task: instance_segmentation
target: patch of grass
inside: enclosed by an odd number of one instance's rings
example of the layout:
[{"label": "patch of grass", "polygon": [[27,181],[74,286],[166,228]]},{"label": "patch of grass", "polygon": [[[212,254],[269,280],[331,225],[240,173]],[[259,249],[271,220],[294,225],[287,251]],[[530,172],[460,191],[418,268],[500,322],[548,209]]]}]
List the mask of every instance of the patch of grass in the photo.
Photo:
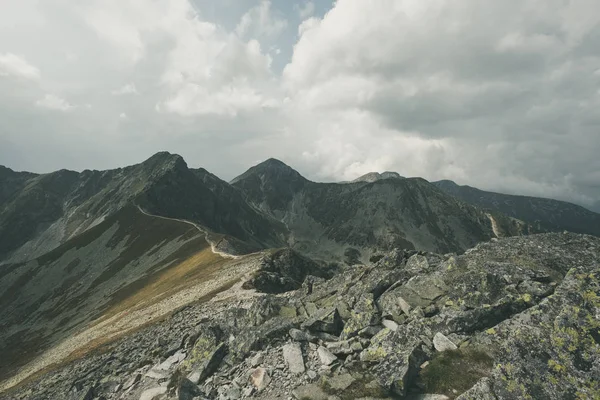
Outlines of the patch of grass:
[{"label": "patch of grass", "polygon": [[459,349],[446,351],[442,352],[435,356],[425,368],[420,372],[420,377],[425,387],[425,393],[435,393],[447,395],[451,398],[468,390],[481,378],[490,376],[493,366],[493,359],[485,352],[479,349],[466,347]]}]

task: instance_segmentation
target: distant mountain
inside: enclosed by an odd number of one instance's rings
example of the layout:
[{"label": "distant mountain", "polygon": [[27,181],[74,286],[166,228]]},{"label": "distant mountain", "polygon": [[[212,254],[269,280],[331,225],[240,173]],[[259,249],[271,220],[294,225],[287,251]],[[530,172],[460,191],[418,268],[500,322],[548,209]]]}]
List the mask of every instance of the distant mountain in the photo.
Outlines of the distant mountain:
[{"label": "distant mountain", "polygon": [[[364,181],[343,184],[311,182],[280,161],[270,159],[252,168],[232,181],[232,185],[244,192],[253,204],[284,223],[290,232],[289,245],[301,251],[324,257],[338,256],[350,246],[366,251],[397,247],[444,252],[463,251],[476,243],[496,236],[494,229],[501,235],[528,232],[528,228],[519,222],[500,215],[493,217],[446,194],[424,180],[419,178],[403,179],[376,179],[372,182]],[[394,178],[399,176],[386,174]]]},{"label": "distant mountain", "polygon": [[249,205],[240,192],[215,176],[202,169],[194,170],[188,168],[184,160],[179,156],[163,152],[153,156],[141,164],[107,171],[84,171],[80,173],[64,170],[41,175],[14,172],[6,168],[0,169],[0,258],[14,262],[26,261],[38,257],[99,223],[128,205],[135,204],[156,215],[189,220],[199,224],[209,231],[231,236],[230,242],[237,245],[241,253],[285,243],[285,226]]},{"label": "distant mountain", "polygon": [[364,175],[352,181],[353,183],[360,182],[367,182],[369,183],[385,179],[404,179],[404,177],[400,176],[398,173],[394,172],[387,171],[382,173],[375,172],[371,172]]},{"label": "distant mountain", "polygon": [[480,208],[495,211],[526,222],[534,226],[539,230],[550,231],[561,231],[565,230],[577,233],[582,233],[600,236],[600,215],[580,206],[566,202],[543,198],[502,194],[480,190],[469,186],[461,186],[452,181],[445,180],[432,183],[437,187],[449,194],[465,202]]}]

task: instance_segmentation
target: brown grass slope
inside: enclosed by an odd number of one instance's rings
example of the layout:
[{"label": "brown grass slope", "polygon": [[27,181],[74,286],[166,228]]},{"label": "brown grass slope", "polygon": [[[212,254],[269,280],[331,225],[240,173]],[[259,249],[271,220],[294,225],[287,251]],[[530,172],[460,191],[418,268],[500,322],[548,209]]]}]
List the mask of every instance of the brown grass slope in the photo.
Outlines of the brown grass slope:
[{"label": "brown grass slope", "polygon": [[134,206],[127,206],[95,227],[73,238],[49,253],[29,262],[4,266],[0,274],[0,380],[7,378],[42,352],[78,331],[124,310],[134,310],[160,300],[216,272],[224,259],[212,253],[202,234],[194,227],[186,223],[156,218],[142,214]]}]

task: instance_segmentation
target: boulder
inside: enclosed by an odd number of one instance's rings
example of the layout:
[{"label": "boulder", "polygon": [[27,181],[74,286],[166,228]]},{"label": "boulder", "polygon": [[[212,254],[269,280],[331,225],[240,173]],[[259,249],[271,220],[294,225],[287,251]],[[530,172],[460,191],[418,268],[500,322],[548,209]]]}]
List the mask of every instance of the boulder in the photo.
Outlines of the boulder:
[{"label": "boulder", "polygon": [[167,392],[167,387],[165,386],[159,386],[161,387],[157,387],[145,390],[141,395],[139,399],[140,400],[154,400],[158,398]]},{"label": "boulder", "polygon": [[375,305],[374,297],[372,293],[366,293],[361,296],[351,312],[351,316],[345,325],[340,337],[343,340],[348,339],[352,337],[357,336],[359,332],[369,326],[375,325],[379,324],[380,319],[378,311]]},{"label": "boulder", "polygon": [[271,379],[266,369],[264,368],[256,368],[252,373],[250,378],[252,383],[257,390],[260,391],[264,390],[268,386],[271,381]]},{"label": "boulder", "polygon": [[343,321],[336,307],[328,307],[320,309],[316,312],[308,319],[301,324],[302,329],[306,329],[312,332],[323,332],[335,335],[340,335],[344,327]]},{"label": "boulder", "polygon": [[305,366],[302,353],[302,349],[298,343],[290,343],[283,346],[283,356],[289,370],[293,374],[300,374],[305,372]]},{"label": "boulder", "polygon": [[437,351],[442,352],[448,350],[453,350],[457,349],[457,346],[449,339],[446,336],[439,332],[437,332],[434,337],[433,340],[433,345]]},{"label": "boulder", "polygon": [[317,350],[317,353],[322,364],[328,366],[330,365],[337,360],[337,358],[331,351],[324,347],[320,346]]},{"label": "boulder", "polygon": [[203,396],[203,394],[199,387],[188,379],[186,378],[181,378],[178,384],[176,393],[178,397],[178,400],[193,400],[199,396]]},{"label": "boulder", "polygon": [[298,400],[328,400],[328,396],[318,385],[314,384],[303,385],[298,387],[292,391],[293,397]]}]

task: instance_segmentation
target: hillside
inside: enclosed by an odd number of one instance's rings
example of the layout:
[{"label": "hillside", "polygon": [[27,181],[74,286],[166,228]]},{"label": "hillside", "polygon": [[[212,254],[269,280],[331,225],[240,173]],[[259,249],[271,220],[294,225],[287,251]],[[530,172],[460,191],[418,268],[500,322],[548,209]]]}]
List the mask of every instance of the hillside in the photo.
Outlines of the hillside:
[{"label": "hillside", "polygon": [[[284,222],[290,233],[288,244],[296,249],[324,258],[332,257],[337,258],[349,247],[355,247],[367,255],[375,249],[388,249],[397,247],[442,252],[461,252],[481,241],[496,237],[489,215],[446,194],[421,178],[399,179],[377,179],[372,182],[339,183],[315,183],[304,178],[296,171],[279,161],[271,159],[252,168],[231,182],[233,186],[240,189],[255,206]],[[494,218],[498,233],[503,235],[520,234],[528,231],[528,227],[521,223],[497,214]]]},{"label": "hillside", "polygon": [[141,164],[107,171],[84,171],[80,173],[64,170],[42,175],[9,173],[11,179],[2,179],[2,200],[0,204],[0,262],[24,262],[40,256],[99,223],[128,205],[137,204],[153,214],[192,221],[212,232],[227,235],[231,251],[246,253],[262,248],[280,245],[284,240],[285,230],[283,226],[247,204],[240,193],[223,181],[203,170],[191,170],[180,156],[163,152],[153,156]]},{"label": "hillside", "polygon": [[377,262],[346,267],[329,280],[309,276],[302,288],[278,296],[259,294],[244,298],[243,291],[231,298],[191,305],[156,324],[143,329],[104,348],[102,352],[91,354],[5,393],[2,399],[88,399],[97,398],[130,400],[219,399],[327,399],[333,396],[343,399],[395,399],[484,400],[597,398],[600,354],[597,315],[600,310],[598,274],[600,239],[590,236],[557,233],[503,239],[481,244],[460,256],[398,250],[379,255]]},{"label": "hillside", "polygon": [[575,204],[551,199],[523,196],[510,195],[485,191],[468,186],[460,186],[451,181],[446,180],[432,183],[437,187],[449,194],[467,203],[480,208],[494,211],[526,222],[544,231],[558,231],[567,230],[571,232],[589,234],[600,236],[600,215]]}]

